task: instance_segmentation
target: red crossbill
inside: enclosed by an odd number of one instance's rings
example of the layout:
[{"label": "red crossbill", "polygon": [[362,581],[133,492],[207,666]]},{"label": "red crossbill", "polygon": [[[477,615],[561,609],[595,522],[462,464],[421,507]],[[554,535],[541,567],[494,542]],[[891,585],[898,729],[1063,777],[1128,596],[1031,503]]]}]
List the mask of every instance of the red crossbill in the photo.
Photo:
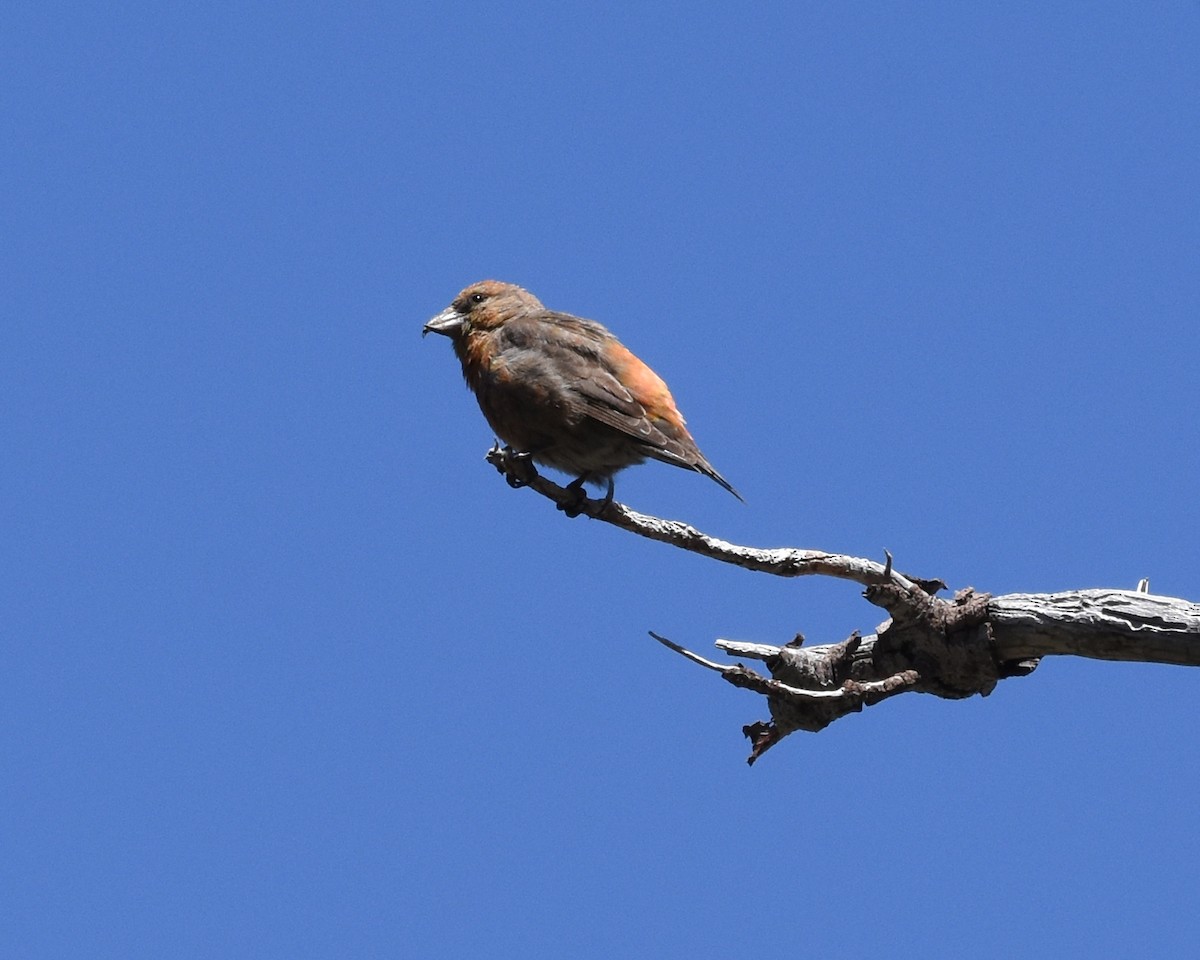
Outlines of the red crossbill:
[{"label": "red crossbill", "polygon": [[707,475],[735,496],[743,499],[699,451],[664,381],[597,322],[546,309],[536,297],[516,285],[488,280],[466,287],[445,310],[426,323],[422,333],[434,332],[450,337],[467,383],[495,434],[516,451],[527,453],[536,461],[576,476],[575,490],[585,482],[608,482],[607,500],[612,498],[614,473],[650,458]]}]

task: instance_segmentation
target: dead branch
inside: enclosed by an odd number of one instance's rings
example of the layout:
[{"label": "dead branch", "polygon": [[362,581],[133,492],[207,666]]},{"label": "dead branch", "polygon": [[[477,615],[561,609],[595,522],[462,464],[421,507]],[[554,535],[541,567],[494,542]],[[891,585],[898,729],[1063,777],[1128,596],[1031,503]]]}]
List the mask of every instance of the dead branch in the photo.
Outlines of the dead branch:
[{"label": "dead branch", "polygon": [[682,656],[721,675],[729,683],[765,696],[772,719],[743,727],[752,744],[750,764],[789,733],[799,730],[817,732],[837,719],[904,692],[928,693],[951,700],[990,693],[1001,679],[1030,675],[1045,656],[1070,655],[1101,659],[1200,666],[1200,604],[1149,594],[1146,580],[1134,591],[1099,589],[1047,594],[1013,594],[996,597],[967,588],[949,599],[936,597],[944,582],[898,573],[887,554],[884,563],[816,550],[745,547],[709,536],[687,524],[637,513],[619,503],[588,499],[580,490],[560,486],[540,476],[527,458],[496,446],[486,457],[514,487],[529,486],[572,515],[584,514],[636,534],[730,564],[783,577],[822,575],[862,584],[865,598],[888,611],[889,618],[869,637],[855,633],[840,643],[804,647],[800,636],[781,646],[720,638],[715,644],[728,654],[763,661],[771,676],[764,676],[739,663],[723,664],[706,659],[655,633],[650,635]]},{"label": "dead branch", "polygon": [[935,592],[946,587],[941,581],[926,581],[906,576],[892,569],[890,556],[885,563],[822,551],[791,548],[768,549],[740,546],[705,534],[688,524],[638,513],[619,503],[587,498],[540,475],[529,459],[497,444],[485,456],[514,488],[527,487],[550,499],[563,511],[603,521],[640,536],[746,569],[784,577],[820,575],[857,582],[864,585],[891,582],[903,588],[918,587],[927,592]]}]

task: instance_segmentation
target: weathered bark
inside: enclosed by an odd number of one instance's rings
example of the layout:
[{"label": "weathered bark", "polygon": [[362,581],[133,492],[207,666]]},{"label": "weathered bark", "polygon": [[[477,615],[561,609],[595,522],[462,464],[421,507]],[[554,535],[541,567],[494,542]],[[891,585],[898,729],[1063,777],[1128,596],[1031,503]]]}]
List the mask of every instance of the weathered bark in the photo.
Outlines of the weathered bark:
[{"label": "weathered bark", "polygon": [[989,603],[989,619],[998,655],[1007,661],[1053,655],[1073,655],[1105,660],[1151,662],[1200,667],[1200,604],[1179,599],[1121,590],[1085,590],[1051,594],[1014,594],[993,598]]},{"label": "weathered bark", "polygon": [[1135,591],[1096,589],[1049,594],[1012,594],[995,597],[966,588],[950,599],[936,597],[944,582],[898,573],[887,555],[884,563],[816,550],[744,547],[711,537],[689,525],[637,513],[618,503],[592,500],[539,476],[527,458],[495,447],[486,457],[514,487],[528,486],[555,502],[571,516],[583,514],[655,540],[717,560],[782,577],[824,575],[863,584],[865,597],[891,615],[872,636],[859,636],[857,631],[842,643],[804,647],[802,637],[782,646],[719,639],[715,644],[727,653],[764,662],[772,675],[765,677],[742,665],[715,663],[653,633],[656,639],[687,658],[721,674],[728,682],[765,695],[772,718],[743,728],[753,745],[750,762],[795,730],[819,731],[836,719],[903,692],[924,692],[950,699],[989,694],[1000,679],[1029,675],[1043,656],[1070,655],[1102,659],[1200,666],[1200,603],[1148,594],[1145,582]]},{"label": "weathered bark", "polygon": [[[949,698],[989,694],[999,679],[1030,674],[1042,656],[1071,655],[1100,659],[1200,666],[1200,603],[1130,591],[1085,590],[1051,594],[1016,594],[987,598],[966,591],[959,599],[985,603],[973,628],[929,633],[923,627],[899,626],[895,618],[882,625],[877,635],[863,637],[847,652],[844,643],[803,648],[719,639],[715,644],[727,654],[764,661],[774,680],[789,688],[753,688],[766,695],[773,720],[745,728],[754,743],[752,761],[793,730],[819,731],[834,720],[899,692],[926,692]],[[848,697],[840,704],[837,699],[806,700],[807,691],[845,691]],[[855,686],[890,682],[883,695],[861,696]],[[751,686],[742,676],[725,678],[739,686]],[[729,668],[705,660],[703,664],[724,673]],[[905,676],[903,685],[892,678]]]}]

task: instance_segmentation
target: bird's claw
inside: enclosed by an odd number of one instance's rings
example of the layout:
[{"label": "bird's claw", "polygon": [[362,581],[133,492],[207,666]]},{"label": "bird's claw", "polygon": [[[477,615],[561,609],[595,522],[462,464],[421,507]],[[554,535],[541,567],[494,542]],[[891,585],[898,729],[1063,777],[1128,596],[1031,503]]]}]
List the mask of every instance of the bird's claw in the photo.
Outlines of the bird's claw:
[{"label": "bird's claw", "polygon": [[506,480],[511,487],[517,489],[529,486],[535,473],[532,461],[532,454],[526,451],[516,451],[506,446],[505,450],[513,469],[506,473]]},{"label": "bird's claw", "polygon": [[501,447],[497,439],[485,457],[504,477],[509,486],[515,489],[529,486],[536,474],[530,453],[515,451],[509,446]]},{"label": "bird's claw", "polygon": [[567,500],[557,504],[557,508],[570,518],[578,517],[584,510],[588,502],[588,498],[583,485],[587,477],[586,473],[567,485],[564,489],[570,496]]}]

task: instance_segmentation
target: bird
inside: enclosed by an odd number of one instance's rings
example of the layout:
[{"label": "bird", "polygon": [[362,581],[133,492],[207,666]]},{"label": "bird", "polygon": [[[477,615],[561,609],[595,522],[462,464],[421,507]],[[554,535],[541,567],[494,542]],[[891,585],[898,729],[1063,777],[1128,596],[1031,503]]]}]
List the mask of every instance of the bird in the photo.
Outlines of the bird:
[{"label": "bird", "polygon": [[448,307],[424,324],[422,336],[433,332],[450,338],[464,377],[494,433],[513,450],[576,478],[569,486],[583,499],[583,483],[608,484],[604,505],[612,503],[615,473],[651,459],[700,473],[742,500],[741,495],[700,452],[665,382],[599,322],[547,309],[537,297],[519,285],[488,279],[463,288]]}]

